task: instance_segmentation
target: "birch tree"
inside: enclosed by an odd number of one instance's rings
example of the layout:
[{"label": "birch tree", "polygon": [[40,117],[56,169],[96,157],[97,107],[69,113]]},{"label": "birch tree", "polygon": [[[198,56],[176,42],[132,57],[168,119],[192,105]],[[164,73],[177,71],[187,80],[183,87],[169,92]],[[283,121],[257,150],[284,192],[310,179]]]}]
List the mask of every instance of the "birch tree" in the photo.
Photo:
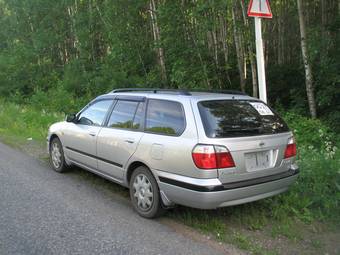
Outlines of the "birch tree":
[{"label": "birch tree", "polygon": [[233,1],[232,9],[233,29],[234,35],[234,39],[237,56],[237,60],[239,73],[240,77],[240,86],[242,91],[245,92],[246,81],[245,76],[245,69],[244,71],[245,65],[245,56],[243,44],[243,40],[242,35],[239,29],[237,22],[238,13],[237,12],[237,0]]},{"label": "birch tree", "polygon": [[164,49],[159,45],[161,38],[160,33],[160,29],[158,23],[156,11],[156,4],[155,0],[150,0],[150,14],[151,18],[153,35],[154,41],[157,45],[156,52],[157,50],[158,61],[160,68],[162,81],[165,83],[167,82],[166,68],[165,63]]},{"label": "birch tree", "polygon": [[314,93],[313,80],[312,70],[308,52],[307,43],[306,26],[305,22],[305,18],[303,8],[303,4],[302,0],[297,0],[298,12],[300,28],[301,44],[302,57],[305,71],[305,77],[306,89],[308,101],[309,108],[312,118],[316,118],[317,115],[316,110],[316,106]]}]

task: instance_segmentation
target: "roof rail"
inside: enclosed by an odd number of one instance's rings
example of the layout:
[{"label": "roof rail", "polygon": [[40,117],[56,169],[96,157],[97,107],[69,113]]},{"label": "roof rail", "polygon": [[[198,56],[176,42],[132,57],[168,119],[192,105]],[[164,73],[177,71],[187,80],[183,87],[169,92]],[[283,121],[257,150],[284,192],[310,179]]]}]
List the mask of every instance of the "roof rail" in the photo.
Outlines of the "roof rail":
[{"label": "roof rail", "polygon": [[240,95],[248,95],[244,92],[235,90],[220,90],[216,89],[208,90],[202,90],[199,89],[195,90],[190,90],[193,92],[198,92],[215,93],[227,94]]},{"label": "roof rail", "polygon": [[[190,96],[191,95],[190,91],[182,89],[168,89],[148,88],[123,88],[121,89],[116,89],[112,91],[111,92],[111,93],[130,92],[145,92],[158,93],[173,94]],[[207,90],[193,89],[195,90],[191,90],[191,92],[214,93],[226,94],[239,95],[247,95],[247,94],[241,91],[233,90],[221,90],[215,89],[211,90]]]},{"label": "roof rail", "polygon": [[156,94],[157,93],[167,93],[172,94],[185,95],[190,96],[191,94],[189,91],[180,89],[164,89],[146,88],[124,88],[122,89],[116,89],[111,92],[111,93],[128,92],[151,92]]}]

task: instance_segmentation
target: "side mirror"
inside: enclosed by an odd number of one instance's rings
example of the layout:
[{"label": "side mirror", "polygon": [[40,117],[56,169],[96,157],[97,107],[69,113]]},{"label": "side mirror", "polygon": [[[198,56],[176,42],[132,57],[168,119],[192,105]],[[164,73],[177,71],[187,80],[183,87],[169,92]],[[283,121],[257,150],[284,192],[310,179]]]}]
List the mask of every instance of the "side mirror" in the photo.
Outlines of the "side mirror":
[{"label": "side mirror", "polygon": [[76,115],[77,114],[68,114],[66,117],[66,122],[74,122],[75,123],[77,118]]}]

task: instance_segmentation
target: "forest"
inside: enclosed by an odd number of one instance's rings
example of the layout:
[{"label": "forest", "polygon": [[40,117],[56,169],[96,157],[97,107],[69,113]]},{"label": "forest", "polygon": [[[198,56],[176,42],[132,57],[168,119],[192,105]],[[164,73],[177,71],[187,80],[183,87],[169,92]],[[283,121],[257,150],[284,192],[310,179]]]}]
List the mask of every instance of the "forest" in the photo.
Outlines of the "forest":
[{"label": "forest", "polygon": [[[21,102],[26,102],[55,111],[66,112],[76,109],[90,98],[115,88],[130,87],[180,88],[195,89],[234,89],[244,91],[250,95],[258,97],[255,50],[254,19],[246,16],[249,1],[237,0],[114,0],[64,0],[56,1],[34,0],[0,0],[0,95]],[[340,122],[340,56],[339,52],[340,38],[340,3],[336,0],[271,0],[270,4],[273,14],[273,19],[263,19],[264,48],[269,104],[277,109],[293,111],[301,115],[318,117],[329,123],[335,129],[339,130]],[[306,75],[301,42],[305,43],[306,55],[310,73]],[[306,34],[302,37],[300,32],[301,20]]]},{"label": "forest", "polygon": [[[46,160],[45,143],[48,127],[54,122],[64,120],[65,114],[77,112],[94,97],[117,88],[160,88],[202,90],[239,90],[258,98],[258,86],[255,44],[254,19],[247,16],[248,0],[59,0],[55,1],[39,0],[0,0],[0,141],[20,148],[43,152],[39,156]],[[300,175],[296,184],[287,192],[282,195],[252,203],[208,212],[186,208],[179,208],[169,213],[167,217],[212,235],[215,240],[232,243],[255,254],[328,254],[337,254],[334,249],[339,248],[340,222],[340,98],[340,0],[269,0],[274,18],[262,20],[262,25],[268,99],[268,104],[280,113],[294,133],[298,148],[297,162],[300,168]],[[120,189],[120,193],[126,194],[126,190]]]}]

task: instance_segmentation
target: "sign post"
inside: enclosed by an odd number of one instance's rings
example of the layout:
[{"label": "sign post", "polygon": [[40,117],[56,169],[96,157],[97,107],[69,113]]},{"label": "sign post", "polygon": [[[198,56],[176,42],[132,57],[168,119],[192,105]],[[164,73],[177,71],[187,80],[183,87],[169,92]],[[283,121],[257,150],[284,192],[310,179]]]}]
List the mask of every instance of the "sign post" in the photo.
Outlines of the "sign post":
[{"label": "sign post", "polygon": [[264,55],[263,50],[262,29],[262,25],[261,18],[272,18],[272,14],[268,0],[251,0],[249,4],[248,11],[248,17],[255,17],[255,27],[256,45],[257,67],[258,74],[259,92],[260,99],[266,103],[267,103],[267,96],[266,83],[265,70]]}]

